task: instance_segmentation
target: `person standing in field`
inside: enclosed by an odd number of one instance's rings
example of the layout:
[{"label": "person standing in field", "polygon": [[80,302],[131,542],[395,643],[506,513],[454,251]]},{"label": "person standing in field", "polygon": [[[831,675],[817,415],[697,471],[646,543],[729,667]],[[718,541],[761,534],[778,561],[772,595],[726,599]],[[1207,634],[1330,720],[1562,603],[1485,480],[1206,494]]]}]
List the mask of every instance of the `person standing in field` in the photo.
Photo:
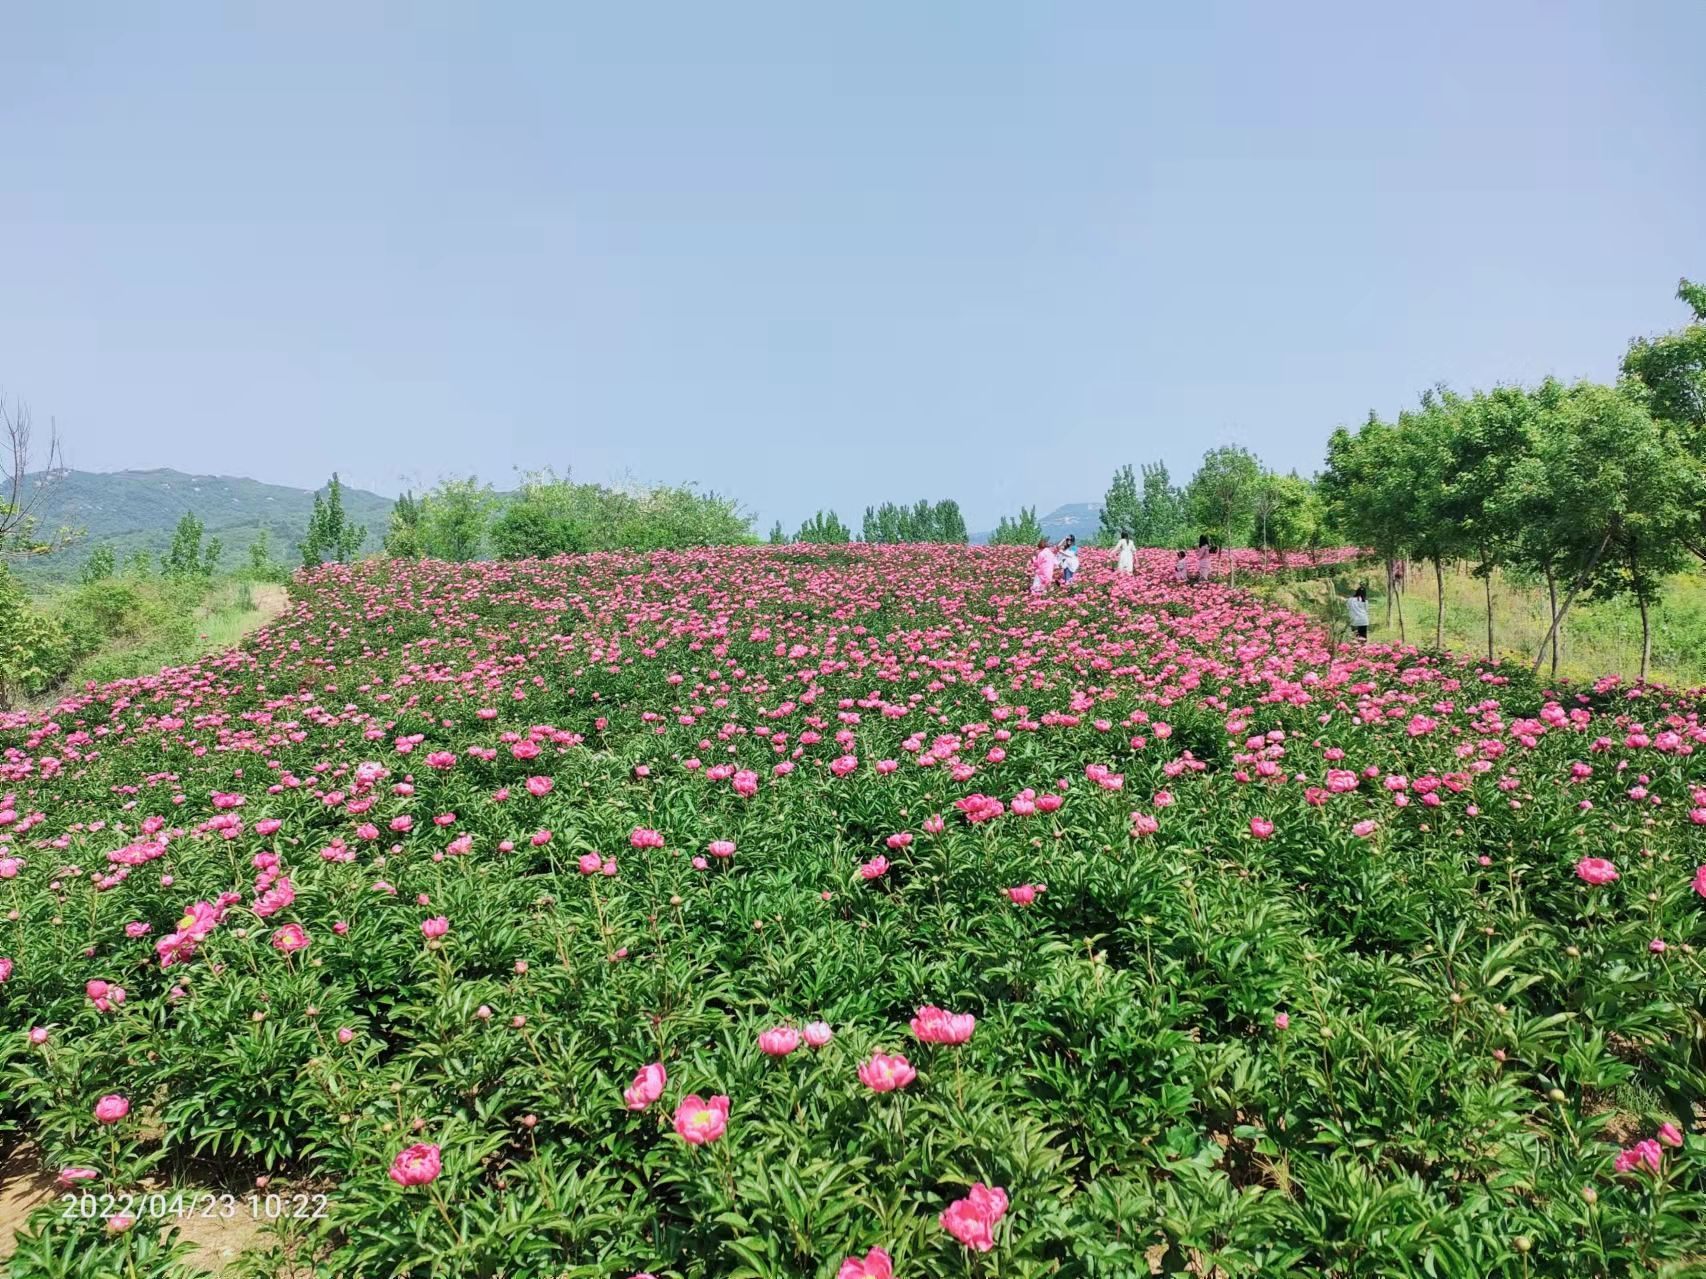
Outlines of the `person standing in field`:
[{"label": "person standing in field", "polygon": [[1369,620],[1366,589],[1360,585],[1353,594],[1346,598],[1346,602],[1350,626],[1360,641],[1366,642],[1369,628]]},{"label": "person standing in field", "polygon": [[1061,541],[1058,553],[1062,575],[1062,586],[1070,585],[1077,573],[1079,561],[1075,535],[1069,535]]},{"label": "person standing in field", "polygon": [[1130,530],[1122,529],[1115,548],[1117,558],[1116,574],[1129,577],[1134,571],[1135,547]]},{"label": "person standing in field", "polygon": [[1030,589],[1032,594],[1038,596],[1045,594],[1051,584],[1056,564],[1055,554],[1046,537],[1038,539],[1036,550],[1031,562],[1032,580]]},{"label": "person standing in field", "polygon": [[1195,567],[1194,580],[1206,580],[1208,574],[1210,549],[1208,536],[1204,535],[1199,538],[1195,559]]}]

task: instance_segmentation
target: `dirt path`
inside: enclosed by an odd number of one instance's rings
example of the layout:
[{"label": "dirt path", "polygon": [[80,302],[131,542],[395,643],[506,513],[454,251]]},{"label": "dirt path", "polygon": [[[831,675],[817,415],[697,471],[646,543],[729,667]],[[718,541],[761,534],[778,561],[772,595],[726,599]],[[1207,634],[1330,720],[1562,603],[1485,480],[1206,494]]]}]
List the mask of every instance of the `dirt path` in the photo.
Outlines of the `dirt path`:
[{"label": "dirt path", "polygon": [[[26,1140],[0,1158],[0,1264],[13,1253],[17,1236],[32,1212],[53,1200],[59,1192],[55,1176],[40,1165],[38,1149]],[[196,1251],[188,1258],[189,1264],[217,1276],[246,1251],[265,1247],[268,1241],[264,1223],[240,1208],[231,1218],[196,1214],[174,1220],[183,1239],[195,1245]]]}]

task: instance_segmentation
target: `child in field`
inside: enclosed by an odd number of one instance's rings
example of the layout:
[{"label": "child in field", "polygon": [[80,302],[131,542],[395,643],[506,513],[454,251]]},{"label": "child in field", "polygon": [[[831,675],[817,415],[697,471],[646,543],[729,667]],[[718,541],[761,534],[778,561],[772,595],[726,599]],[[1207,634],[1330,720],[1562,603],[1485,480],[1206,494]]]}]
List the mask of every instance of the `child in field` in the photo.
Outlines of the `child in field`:
[{"label": "child in field", "polygon": [[1115,549],[1117,557],[1116,573],[1123,576],[1129,576],[1134,572],[1135,545],[1130,531],[1122,529]]},{"label": "child in field", "polygon": [[1179,550],[1173,569],[1173,580],[1178,583],[1186,583],[1189,579],[1189,564],[1186,550]]},{"label": "child in field", "polygon": [[1064,587],[1072,582],[1078,571],[1079,561],[1075,535],[1068,535],[1061,543],[1059,551],[1059,559],[1062,572],[1062,581]]},{"label": "child in field", "polygon": [[1206,535],[1199,537],[1199,542],[1196,550],[1194,580],[1204,580],[1208,577],[1210,548],[1208,539]]},{"label": "child in field", "polygon": [[1033,595],[1042,596],[1051,584],[1056,564],[1055,554],[1045,537],[1038,540],[1036,551],[1031,561],[1032,579],[1030,590]]},{"label": "child in field", "polygon": [[1360,641],[1366,642],[1369,628],[1369,623],[1366,590],[1360,585],[1351,597],[1347,597],[1346,602],[1350,626]]}]

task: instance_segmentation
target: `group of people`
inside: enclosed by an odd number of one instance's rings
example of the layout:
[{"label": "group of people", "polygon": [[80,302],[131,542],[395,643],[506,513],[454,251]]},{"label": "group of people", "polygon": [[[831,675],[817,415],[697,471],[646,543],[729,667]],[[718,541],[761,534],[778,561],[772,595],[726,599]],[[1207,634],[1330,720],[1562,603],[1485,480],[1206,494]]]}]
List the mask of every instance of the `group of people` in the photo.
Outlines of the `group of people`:
[{"label": "group of people", "polygon": [[[1052,545],[1047,537],[1039,538],[1031,563],[1031,595],[1040,596],[1049,591],[1058,570],[1062,586],[1070,585],[1079,572],[1079,556],[1075,535],[1070,534]],[[1194,551],[1179,550],[1172,571],[1173,581],[1181,583],[1192,583],[1213,578],[1214,558],[1220,551],[1206,535],[1201,537]],[[1351,628],[1359,640],[1367,641],[1369,625],[1366,589],[1360,585],[1353,594],[1345,599]],[[1136,545],[1129,530],[1122,529],[1114,548],[1116,559],[1115,570],[1116,576],[1131,576],[1135,571]],[[1396,580],[1402,581],[1401,561]]]},{"label": "group of people", "polygon": [[[1071,583],[1079,572],[1079,556],[1075,535],[1069,534],[1054,544],[1047,537],[1039,538],[1031,562],[1031,594],[1040,596],[1049,590],[1058,571],[1063,586]],[[1173,580],[1180,582],[1206,580],[1213,576],[1213,557],[1220,550],[1204,535],[1193,552],[1180,550],[1173,569]],[[1135,571],[1136,545],[1129,530],[1122,530],[1114,548],[1116,559],[1115,570],[1116,576],[1132,576]]]}]

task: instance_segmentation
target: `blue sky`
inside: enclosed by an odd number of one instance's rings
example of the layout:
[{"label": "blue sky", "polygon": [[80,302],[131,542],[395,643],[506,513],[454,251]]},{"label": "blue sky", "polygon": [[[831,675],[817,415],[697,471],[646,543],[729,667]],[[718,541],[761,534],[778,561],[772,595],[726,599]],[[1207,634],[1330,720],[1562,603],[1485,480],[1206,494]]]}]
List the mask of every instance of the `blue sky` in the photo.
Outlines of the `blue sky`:
[{"label": "blue sky", "polygon": [[1706,277],[1706,4],[1132,4],[387,5],[8,5],[0,23],[0,386],[60,424],[74,465],[91,470],[161,465],[314,486],[332,470],[380,492],[471,471],[503,487],[520,467],[552,465],[586,479],[698,480],[792,526],[820,504],[853,518],[871,501],[956,496],[976,528],[1019,506],[1099,498],[1115,465],[1163,457],[1181,479],[1208,446],[1241,442],[1278,468],[1314,469],[1333,425],[1399,409],[1436,380],[1463,388],[1557,376],[1610,378],[1630,336],[1679,325],[1678,276]]}]

